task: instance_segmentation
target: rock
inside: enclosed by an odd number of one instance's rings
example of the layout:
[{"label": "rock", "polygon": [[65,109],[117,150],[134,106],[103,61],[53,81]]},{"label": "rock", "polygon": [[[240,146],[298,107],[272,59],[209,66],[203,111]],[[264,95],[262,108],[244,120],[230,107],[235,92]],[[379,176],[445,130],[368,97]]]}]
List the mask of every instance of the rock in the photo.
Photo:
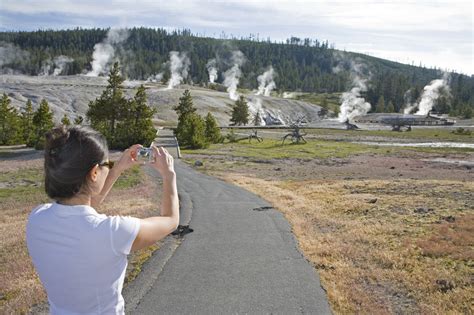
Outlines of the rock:
[{"label": "rock", "polygon": [[452,223],[453,221],[454,223],[456,219],[455,218],[455,217],[450,215],[451,216],[447,216],[440,218],[446,221]]},{"label": "rock", "polygon": [[437,278],[436,283],[438,290],[444,293],[451,290],[455,288],[455,284],[452,281],[443,279],[438,279]]},{"label": "rock", "polygon": [[202,162],[198,160],[196,162],[195,160],[194,166],[203,166],[203,162]]},{"label": "rock", "polygon": [[414,212],[420,214],[425,214],[430,212],[434,212],[434,209],[430,208],[423,207],[419,207],[415,209]]}]

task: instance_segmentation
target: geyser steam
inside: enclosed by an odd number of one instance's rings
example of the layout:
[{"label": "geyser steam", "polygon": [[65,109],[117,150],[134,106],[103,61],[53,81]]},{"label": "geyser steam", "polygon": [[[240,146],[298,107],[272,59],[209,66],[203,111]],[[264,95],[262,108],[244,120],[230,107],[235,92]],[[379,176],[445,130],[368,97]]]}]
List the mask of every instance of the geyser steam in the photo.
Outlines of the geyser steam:
[{"label": "geyser steam", "polygon": [[238,99],[237,87],[238,85],[241,74],[240,66],[245,62],[245,57],[242,52],[238,51],[232,51],[231,63],[234,65],[224,73],[224,80],[223,85],[227,87],[227,91],[229,94],[229,98],[235,101]]},{"label": "geyser steam", "polygon": [[[343,122],[353,119],[354,117],[367,114],[371,108],[371,104],[365,101],[365,99],[361,97],[361,92],[367,91],[367,84],[366,86],[367,79],[363,77],[363,65],[355,63],[351,59],[350,64],[351,72],[352,86],[351,90],[342,94],[341,99],[342,103],[340,107],[340,112],[338,116],[338,121]],[[339,72],[339,66],[334,70]]]},{"label": "geyser steam", "polygon": [[218,74],[218,72],[216,64],[216,59],[210,59],[206,65],[209,75],[209,83],[213,84],[217,78]]},{"label": "geyser steam", "polygon": [[167,89],[171,89],[180,84],[188,75],[188,70],[190,65],[190,61],[185,52],[170,51],[170,67],[171,77],[168,83]]},{"label": "geyser steam", "polygon": [[94,48],[93,57],[93,61],[91,62],[92,70],[85,75],[90,76],[98,76],[105,73],[108,73],[111,62],[112,63],[115,56],[115,50],[118,45],[127,39],[129,34],[126,29],[113,29],[111,28],[108,32],[106,38],[100,43],[95,44]]},{"label": "geyser steam", "polygon": [[261,75],[257,77],[257,79],[259,83],[258,91],[257,91],[256,95],[259,95],[270,96],[271,91],[276,88],[276,85],[274,81],[273,77],[275,74],[274,70],[272,66],[270,66],[267,71],[266,71]]},{"label": "geyser steam", "polygon": [[429,85],[425,86],[421,98],[420,102],[417,104],[410,104],[404,109],[404,113],[407,114],[411,113],[414,108],[419,107],[415,115],[427,115],[432,109],[436,100],[437,100],[443,91],[449,93],[449,89],[448,80],[449,76],[446,72],[441,79],[432,80]]}]

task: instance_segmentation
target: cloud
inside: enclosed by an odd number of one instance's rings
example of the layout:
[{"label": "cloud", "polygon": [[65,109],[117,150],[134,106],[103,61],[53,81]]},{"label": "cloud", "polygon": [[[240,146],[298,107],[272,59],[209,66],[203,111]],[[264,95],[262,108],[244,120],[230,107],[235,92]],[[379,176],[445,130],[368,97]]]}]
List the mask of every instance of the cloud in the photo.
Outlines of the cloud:
[{"label": "cloud", "polygon": [[[273,40],[281,41],[291,36],[315,38],[335,43],[337,48],[356,49],[360,52],[371,52],[374,56],[387,57],[394,49],[400,53],[395,54],[398,61],[408,59],[413,56],[420,60],[434,60],[428,66],[449,64],[451,68],[468,73],[474,73],[472,62],[472,45],[467,45],[473,41],[472,21],[473,19],[471,2],[463,0],[414,1],[410,0],[392,1],[363,0],[357,1],[300,1],[296,0],[288,1],[251,0],[233,1],[137,1],[129,2],[117,0],[92,1],[50,0],[39,5],[34,0],[2,0],[2,9],[0,13],[0,29],[29,30],[40,28],[93,27],[157,26],[157,20],[163,26],[174,28],[188,28],[195,32],[217,37],[223,32],[239,37],[258,33],[261,39],[269,37]],[[448,45],[452,49],[451,60],[439,60],[430,56],[442,56]]]}]

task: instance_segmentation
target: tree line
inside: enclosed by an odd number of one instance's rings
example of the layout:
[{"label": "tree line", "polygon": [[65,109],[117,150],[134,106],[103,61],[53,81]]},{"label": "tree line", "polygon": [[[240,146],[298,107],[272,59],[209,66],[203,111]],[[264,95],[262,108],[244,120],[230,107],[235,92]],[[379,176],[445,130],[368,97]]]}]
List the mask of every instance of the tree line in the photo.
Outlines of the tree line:
[{"label": "tree line", "polygon": [[[201,37],[192,34],[190,30],[168,31],[163,29],[133,28],[128,30],[129,35],[117,53],[117,57],[123,66],[123,73],[130,79],[145,79],[154,74],[164,72],[164,78],[169,78],[168,60],[170,51],[187,51],[191,64],[186,82],[203,85],[208,83],[208,73],[205,65],[209,60],[217,57],[219,70],[224,72],[228,68],[231,51],[238,49],[246,56],[246,62],[241,66],[242,74],[239,87],[253,89],[257,87],[257,77],[271,64],[276,72],[275,82],[279,92],[288,91],[298,91],[318,93],[328,93],[343,92],[349,90],[352,84],[350,67],[342,67],[342,71],[332,71],[338,66],[345,63],[340,60],[356,60],[366,66],[369,89],[363,95],[373,106],[373,112],[382,95],[386,106],[385,111],[391,110],[390,101],[394,112],[400,112],[405,102],[406,94],[409,90],[415,102],[419,98],[425,85],[441,76],[441,70],[402,64],[361,54],[339,51],[329,46],[327,42],[320,42],[316,39],[292,37],[285,42],[280,43],[257,40],[253,37],[237,39],[221,39]],[[62,74],[67,75],[78,74],[91,70],[92,53],[95,44],[100,42],[106,37],[108,29],[77,29],[70,30],[41,30],[33,32],[0,32],[0,42],[10,43],[29,53],[28,58],[16,58],[4,64],[3,68],[10,68],[32,75],[40,74],[45,63],[56,56],[67,55],[75,60],[65,66]],[[474,77],[453,73],[450,76],[450,96],[436,102],[434,110],[461,116],[468,108],[474,109]],[[222,82],[224,77],[220,76],[217,82]]]}]

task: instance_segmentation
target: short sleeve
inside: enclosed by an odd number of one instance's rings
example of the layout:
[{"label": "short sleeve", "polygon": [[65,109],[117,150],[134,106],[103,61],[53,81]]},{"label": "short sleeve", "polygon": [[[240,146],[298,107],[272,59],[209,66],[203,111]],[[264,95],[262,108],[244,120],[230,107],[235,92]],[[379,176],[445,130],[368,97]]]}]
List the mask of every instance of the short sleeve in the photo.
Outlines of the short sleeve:
[{"label": "short sleeve", "polygon": [[127,255],[130,253],[132,245],[139,231],[140,227],[140,219],[134,217],[128,216],[110,216],[110,234],[111,244],[113,252],[117,255]]}]

